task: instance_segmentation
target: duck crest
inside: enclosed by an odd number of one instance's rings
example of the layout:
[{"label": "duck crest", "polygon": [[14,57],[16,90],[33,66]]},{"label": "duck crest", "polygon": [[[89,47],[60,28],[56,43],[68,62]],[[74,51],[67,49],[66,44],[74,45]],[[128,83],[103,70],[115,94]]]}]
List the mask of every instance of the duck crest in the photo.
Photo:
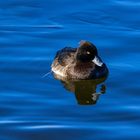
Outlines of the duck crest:
[{"label": "duck crest", "polygon": [[84,45],[85,46],[90,46],[92,44],[90,42],[83,40],[81,40],[79,44],[80,44],[80,46]]}]

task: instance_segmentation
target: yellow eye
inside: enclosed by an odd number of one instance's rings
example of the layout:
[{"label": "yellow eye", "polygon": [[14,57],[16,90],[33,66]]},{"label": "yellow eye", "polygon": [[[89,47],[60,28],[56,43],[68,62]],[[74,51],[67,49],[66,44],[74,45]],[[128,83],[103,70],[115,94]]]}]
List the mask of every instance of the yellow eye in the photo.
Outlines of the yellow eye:
[{"label": "yellow eye", "polygon": [[88,52],[87,50],[87,54],[90,54],[89,50]]}]

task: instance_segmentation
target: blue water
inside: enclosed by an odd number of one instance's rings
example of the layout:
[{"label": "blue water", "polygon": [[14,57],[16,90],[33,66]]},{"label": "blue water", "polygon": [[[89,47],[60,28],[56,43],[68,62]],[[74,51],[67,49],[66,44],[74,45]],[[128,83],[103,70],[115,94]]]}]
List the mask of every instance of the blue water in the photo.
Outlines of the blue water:
[{"label": "blue water", "polygon": [[[69,140],[128,140],[140,140],[140,94],[140,52],[140,0],[77,0],[28,0],[6,0],[0,2],[0,140],[56,140],[60,139]],[[50,66],[55,55],[56,51],[66,46],[70,46],[77,47],[79,40],[88,40],[94,43],[97,47],[100,55],[109,68],[110,73],[108,78],[105,83],[106,85],[106,93],[101,96],[95,105],[79,105],[74,94],[64,88],[63,84],[54,78],[51,74],[43,78],[44,74],[50,71]]]}]

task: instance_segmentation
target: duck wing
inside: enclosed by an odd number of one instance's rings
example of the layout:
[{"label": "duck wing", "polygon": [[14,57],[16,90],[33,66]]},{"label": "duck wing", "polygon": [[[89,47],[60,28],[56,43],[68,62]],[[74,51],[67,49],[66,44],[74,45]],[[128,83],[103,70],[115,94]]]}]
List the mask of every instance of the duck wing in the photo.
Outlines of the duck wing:
[{"label": "duck wing", "polygon": [[72,63],[74,59],[74,55],[77,49],[76,48],[66,47],[58,51],[55,57],[55,59],[57,59],[59,64],[63,66],[65,66],[71,63],[71,61]]}]

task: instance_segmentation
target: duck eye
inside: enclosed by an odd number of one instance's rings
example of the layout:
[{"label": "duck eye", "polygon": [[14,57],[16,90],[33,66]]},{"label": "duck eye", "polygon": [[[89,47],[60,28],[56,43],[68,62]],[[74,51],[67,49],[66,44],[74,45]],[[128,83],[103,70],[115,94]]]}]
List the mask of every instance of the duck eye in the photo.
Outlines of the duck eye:
[{"label": "duck eye", "polygon": [[90,54],[90,52],[88,51],[85,53]]}]

